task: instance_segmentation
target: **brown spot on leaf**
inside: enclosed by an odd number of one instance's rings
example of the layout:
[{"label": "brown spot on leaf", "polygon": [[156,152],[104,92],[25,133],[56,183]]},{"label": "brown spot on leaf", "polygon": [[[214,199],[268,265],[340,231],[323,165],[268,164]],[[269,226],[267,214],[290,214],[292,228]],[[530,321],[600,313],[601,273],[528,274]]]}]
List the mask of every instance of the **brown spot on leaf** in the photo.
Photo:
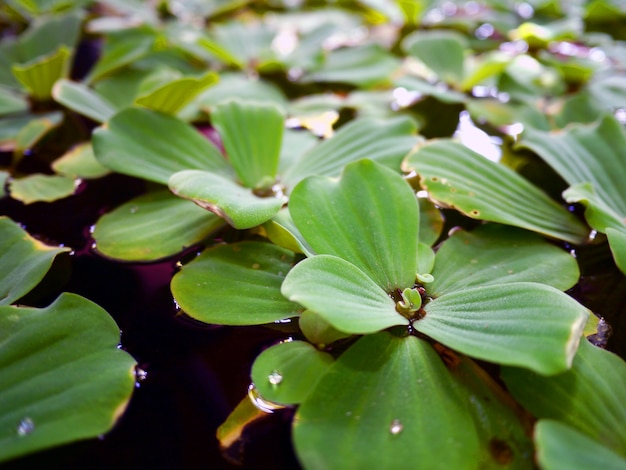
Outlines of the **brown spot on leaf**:
[{"label": "brown spot on leaf", "polygon": [[509,464],[513,461],[514,455],[513,451],[509,445],[505,441],[493,438],[489,443],[489,451],[493,459],[499,464],[504,465]]},{"label": "brown spot on leaf", "polygon": [[446,366],[451,369],[455,368],[459,365],[461,361],[455,352],[439,343],[435,343],[432,345],[441,358]]}]

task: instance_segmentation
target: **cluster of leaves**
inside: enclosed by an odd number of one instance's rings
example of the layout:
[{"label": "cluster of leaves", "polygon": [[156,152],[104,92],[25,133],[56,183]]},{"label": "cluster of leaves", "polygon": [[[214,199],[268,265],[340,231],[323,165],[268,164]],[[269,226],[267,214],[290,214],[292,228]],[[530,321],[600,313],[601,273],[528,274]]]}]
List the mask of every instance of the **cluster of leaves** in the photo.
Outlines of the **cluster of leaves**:
[{"label": "cluster of leaves", "polygon": [[[266,349],[253,364],[251,393],[218,432],[226,447],[261,408],[296,407],[292,440],[304,467],[404,467],[411,458],[430,468],[591,468],[622,468],[626,463],[625,406],[626,367],[621,359],[583,339],[596,331],[598,318],[564,292],[577,283],[580,267],[564,246],[606,245],[617,267],[626,274],[626,133],[620,120],[626,107],[625,48],[617,28],[614,36],[589,32],[626,15],[624,8],[605,2],[405,2],[362,1],[330,6],[270,2],[261,9],[252,2],[32,2],[13,0],[2,11],[5,20],[25,27],[0,43],[0,86],[1,146],[11,158],[0,174],[8,196],[27,203],[68,197],[81,180],[117,172],[147,181],[145,193],[100,217],[93,233],[99,254],[130,262],[149,262],[178,255],[191,245],[204,250],[173,277],[170,290],[184,313],[204,323],[239,326],[284,323],[295,338]],[[59,150],[60,157],[43,162],[45,173],[30,172],[39,147],[78,127],[81,140]],[[84,75],[70,71],[80,43],[101,49],[96,61]],[[3,459],[61,442],[44,439],[0,454]],[[555,172],[551,182],[524,176],[537,162]],[[51,307],[60,318],[77,308],[64,296]],[[444,234],[444,214],[456,217],[464,227]],[[0,419],[16,420],[10,396]],[[2,343],[10,354],[21,354],[23,346]],[[72,326],[71,332],[92,346],[91,338]],[[16,317],[11,306],[0,320],[9,323]],[[37,258],[31,254],[13,254],[13,260]],[[6,294],[11,304],[26,293]],[[18,285],[6,275],[0,287]],[[584,207],[584,217],[566,206]],[[90,435],[60,437],[66,441]]]}]

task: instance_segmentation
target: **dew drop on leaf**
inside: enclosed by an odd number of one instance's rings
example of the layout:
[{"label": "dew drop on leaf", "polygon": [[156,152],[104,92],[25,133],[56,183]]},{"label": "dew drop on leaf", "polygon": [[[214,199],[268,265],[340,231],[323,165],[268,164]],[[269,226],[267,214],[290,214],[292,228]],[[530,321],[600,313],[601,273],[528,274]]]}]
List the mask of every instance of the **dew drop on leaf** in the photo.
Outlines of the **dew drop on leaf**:
[{"label": "dew drop on leaf", "polygon": [[17,428],[17,433],[19,437],[25,436],[30,434],[34,431],[35,427],[35,425],[32,419],[28,417],[22,419]]},{"label": "dew drop on leaf", "polygon": [[281,373],[275,370],[268,376],[268,381],[273,385],[277,385],[281,383],[283,379],[283,377]]},{"label": "dew drop on leaf", "polygon": [[402,432],[403,428],[403,426],[399,419],[394,419],[391,423],[391,425],[389,429],[389,432],[393,435],[397,435]]}]

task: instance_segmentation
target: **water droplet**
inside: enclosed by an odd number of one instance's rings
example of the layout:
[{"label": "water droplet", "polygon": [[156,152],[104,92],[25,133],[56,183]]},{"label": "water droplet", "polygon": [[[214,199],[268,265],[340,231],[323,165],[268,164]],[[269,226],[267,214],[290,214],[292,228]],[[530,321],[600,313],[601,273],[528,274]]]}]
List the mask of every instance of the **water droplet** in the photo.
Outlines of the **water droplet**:
[{"label": "water droplet", "polygon": [[260,410],[266,413],[270,414],[277,410],[285,408],[285,406],[264,399],[253,384],[251,384],[248,389],[248,396],[254,406]]},{"label": "water droplet", "polygon": [[279,385],[283,380],[283,376],[279,371],[275,370],[268,376],[268,381],[273,385]]},{"label": "water droplet", "polygon": [[534,9],[532,5],[528,3],[524,2],[517,5],[516,10],[517,14],[522,18],[527,19],[531,18],[534,14]]},{"label": "water droplet", "polygon": [[136,381],[135,385],[138,389],[140,387],[142,382],[146,380],[148,376],[148,372],[139,366],[136,366],[134,372]]},{"label": "water droplet", "polygon": [[25,436],[31,434],[34,430],[35,429],[35,425],[32,419],[28,417],[22,419],[17,428],[17,432],[18,436]]},{"label": "water droplet", "polygon": [[495,30],[494,26],[488,23],[485,23],[481,25],[475,30],[475,35],[477,38],[482,40],[487,39],[493,35],[495,31]]},{"label": "water droplet", "polygon": [[592,243],[595,239],[597,236],[598,232],[594,229],[592,229],[588,235],[587,239],[587,243]]},{"label": "water droplet", "polygon": [[402,432],[403,428],[403,426],[399,419],[394,419],[391,423],[389,430],[392,435],[397,435]]}]

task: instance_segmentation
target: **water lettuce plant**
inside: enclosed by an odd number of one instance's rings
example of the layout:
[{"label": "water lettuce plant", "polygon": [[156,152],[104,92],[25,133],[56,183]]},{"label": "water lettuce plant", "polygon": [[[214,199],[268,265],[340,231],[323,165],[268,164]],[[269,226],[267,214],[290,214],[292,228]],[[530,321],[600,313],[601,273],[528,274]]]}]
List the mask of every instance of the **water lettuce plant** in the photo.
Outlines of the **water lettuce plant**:
[{"label": "water lettuce plant", "polygon": [[[626,465],[624,331],[626,254],[625,135],[626,84],[625,9],[615,2],[504,1],[204,2],[156,2],[11,0],[0,5],[0,329],[0,463],[21,467],[67,455],[82,467],[78,449],[92,449],[113,466],[129,466],[129,441],[144,465],[147,454],[162,466],[228,465],[318,468],[569,468],[622,468]],[[173,445],[158,447],[142,409],[159,422],[158,439]],[[134,444],[145,438],[149,451]]]}]

